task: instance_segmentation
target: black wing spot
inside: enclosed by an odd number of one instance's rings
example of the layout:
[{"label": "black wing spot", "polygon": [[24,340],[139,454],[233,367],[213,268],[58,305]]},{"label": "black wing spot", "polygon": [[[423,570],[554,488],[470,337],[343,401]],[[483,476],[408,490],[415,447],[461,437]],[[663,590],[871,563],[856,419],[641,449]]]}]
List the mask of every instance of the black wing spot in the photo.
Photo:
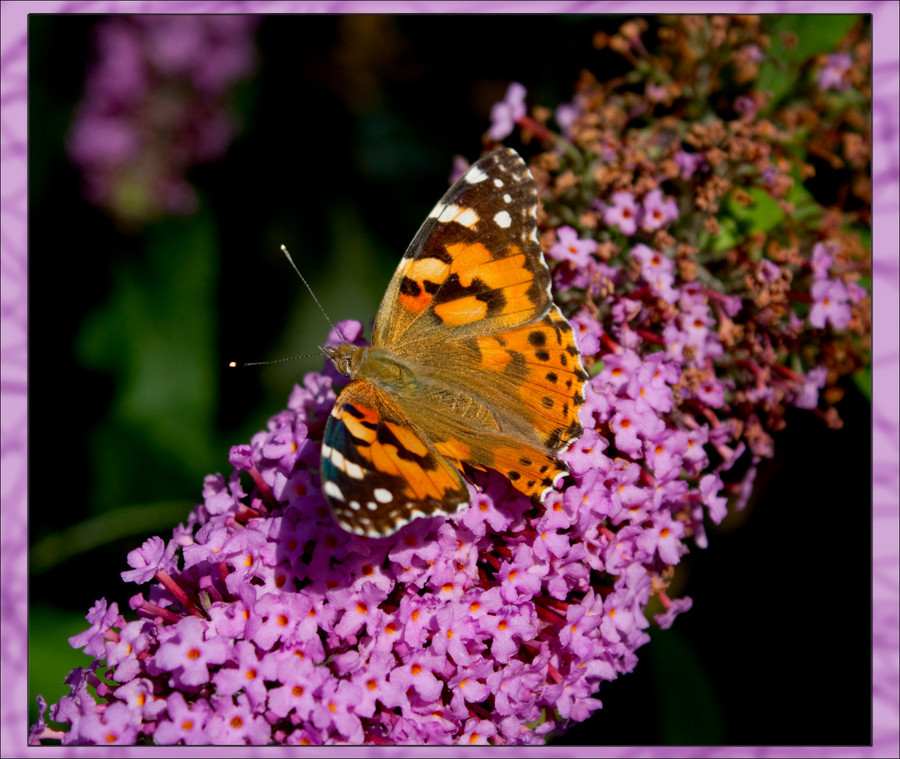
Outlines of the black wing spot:
[{"label": "black wing spot", "polygon": [[549,448],[558,449],[561,443],[562,438],[566,431],[564,428],[556,428],[547,436],[546,444]]},{"label": "black wing spot", "polygon": [[[364,413],[351,404],[347,404],[342,408],[349,414],[357,419],[363,420]],[[361,424],[369,429],[375,430],[378,426],[378,422],[366,421],[362,421]]]},{"label": "black wing spot", "polygon": [[405,276],[400,283],[399,290],[401,294],[413,297],[418,297],[421,293],[421,286],[414,280]]},{"label": "black wing spot", "polygon": [[444,249],[438,248],[430,252],[428,256],[421,256],[422,259],[427,258],[434,258],[446,264],[452,263],[453,257]]},{"label": "black wing spot", "polygon": [[552,372],[548,372],[545,376],[547,380],[553,384],[556,384],[558,380],[558,377],[556,373]]},{"label": "black wing spot", "polygon": [[502,290],[490,287],[480,278],[474,278],[468,286],[461,285],[458,274],[454,273],[447,278],[440,287],[440,291],[434,302],[438,305],[464,299],[471,296],[487,304],[489,314],[501,313],[507,307],[507,298]]},{"label": "black wing spot", "polygon": [[521,476],[519,472],[515,471],[510,471],[507,473],[507,477],[512,481],[516,481],[516,480],[520,479]]},{"label": "black wing spot", "polygon": [[565,354],[561,352],[560,357],[560,362],[562,366],[566,367],[568,364],[567,358]]},{"label": "black wing spot", "polygon": [[437,462],[430,453],[420,456],[412,452],[400,442],[392,431],[385,425],[380,425],[377,429],[377,439],[380,444],[393,446],[396,450],[396,455],[401,459],[408,461],[414,461],[427,470],[434,470],[438,468]]},{"label": "black wing spot", "polygon": [[531,345],[535,347],[542,347],[546,345],[546,336],[544,332],[536,330],[528,334],[528,340]]},{"label": "black wing spot", "polygon": [[545,350],[538,350],[535,354],[537,359],[545,362],[550,360],[550,354]]},{"label": "black wing spot", "polygon": [[529,467],[531,466],[533,462],[529,459],[525,457],[523,457],[519,459],[519,463],[525,467]]},{"label": "black wing spot", "polygon": [[543,406],[548,409],[553,407],[553,399],[548,396],[544,396],[541,401]]}]

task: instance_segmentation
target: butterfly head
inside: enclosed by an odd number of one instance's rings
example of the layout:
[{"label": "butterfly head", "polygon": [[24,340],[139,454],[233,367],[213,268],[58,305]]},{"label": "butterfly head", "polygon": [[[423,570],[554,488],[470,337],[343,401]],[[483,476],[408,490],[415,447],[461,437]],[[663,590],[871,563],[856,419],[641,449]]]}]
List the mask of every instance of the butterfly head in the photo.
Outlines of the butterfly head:
[{"label": "butterfly head", "polygon": [[324,356],[331,360],[337,370],[341,373],[353,379],[355,378],[359,367],[362,361],[365,350],[365,346],[357,346],[350,343],[342,342],[337,346],[329,345],[321,346],[320,349]]}]

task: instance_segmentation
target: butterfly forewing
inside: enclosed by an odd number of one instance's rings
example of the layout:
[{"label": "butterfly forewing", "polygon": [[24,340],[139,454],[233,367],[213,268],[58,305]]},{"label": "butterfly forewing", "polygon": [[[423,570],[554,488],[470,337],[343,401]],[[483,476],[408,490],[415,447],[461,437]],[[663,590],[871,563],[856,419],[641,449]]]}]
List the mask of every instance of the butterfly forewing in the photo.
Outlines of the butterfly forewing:
[{"label": "butterfly forewing", "polygon": [[[376,319],[373,344],[388,347],[400,354],[416,355],[424,342],[428,344],[511,329],[546,315],[551,305],[550,278],[536,234],[537,191],[532,175],[516,152],[503,148],[478,160],[450,189],[431,212],[407,250],[389,286]],[[434,326],[441,325],[441,333],[436,336]]]}]

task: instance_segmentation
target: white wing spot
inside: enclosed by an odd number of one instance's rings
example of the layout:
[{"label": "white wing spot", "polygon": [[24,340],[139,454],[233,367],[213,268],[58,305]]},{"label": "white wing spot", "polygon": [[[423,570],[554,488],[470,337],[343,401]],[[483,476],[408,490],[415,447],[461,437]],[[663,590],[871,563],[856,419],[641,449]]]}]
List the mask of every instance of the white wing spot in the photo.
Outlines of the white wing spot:
[{"label": "white wing spot", "polygon": [[368,501],[366,505],[369,510],[372,511],[376,511],[378,507],[376,503],[372,501]]},{"label": "white wing spot", "polygon": [[467,182],[471,184],[477,184],[487,179],[487,175],[480,169],[476,166],[472,166],[466,173],[464,177]]},{"label": "white wing spot", "polygon": [[452,204],[450,204],[442,211],[438,217],[438,221],[443,222],[455,222],[465,227],[470,229],[480,221],[478,214],[472,208],[465,208]]},{"label": "white wing spot", "polygon": [[360,465],[348,460],[336,449],[329,448],[328,455],[326,455],[324,448],[328,446],[323,446],[323,455],[331,461],[338,470],[343,472],[353,479],[360,480],[364,478],[364,471]]},{"label": "white wing spot", "polygon": [[382,488],[376,488],[373,493],[376,500],[380,503],[390,503],[393,499],[393,494],[389,490]]},{"label": "white wing spot", "polygon": [[431,211],[428,215],[428,218],[438,218],[443,210],[443,206],[439,201]]},{"label": "white wing spot", "polygon": [[345,499],[343,494],[339,487],[333,482],[329,480],[324,483],[323,488],[325,495],[340,501],[344,501]]},{"label": "white wing spot", "polygon": [[449,222],[455,220],[462,210],[460,207],[453,204],[451,204],[441,209],[434,209],[440,212],[439,213],[436,218],[441,222]]},{"label": "white wing spot", "polygon": [[510,215],[507,211],[503,210],[495,214],[493,221],[502,228],[510,228],[512,221]]},{"label": "white wing spot", "polygon": [[359,510],[360,506],[359,502],[355,501],[354,501],[349,504],[351,508],[355,511]]},{"label": "white wing spot", "polygon": [[496,177],[493,181],[495,187],[500,188],[502,188],[504,185],[503,181]]},{"label": "white wing spot", "polygon": [[476,212],[472,209],[468,208],[463,211],[463,213],[455,220],[460,224],[468,228],[471,228],[477,224],[480,219]]}]

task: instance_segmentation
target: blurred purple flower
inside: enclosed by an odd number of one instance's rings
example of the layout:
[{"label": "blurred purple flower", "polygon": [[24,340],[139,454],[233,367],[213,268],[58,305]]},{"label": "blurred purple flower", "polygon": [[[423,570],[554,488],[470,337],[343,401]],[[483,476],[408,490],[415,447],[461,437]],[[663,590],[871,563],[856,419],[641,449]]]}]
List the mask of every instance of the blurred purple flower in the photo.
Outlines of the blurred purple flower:
[{"label": "blurred purple flower", "polygon": [[616,226],[622,234],[628,236],[633,235],[637,229],[640,210],[634,195],[625,191],[620,191],[613,194],[611,204],[599,206],[604,214],[604,220],[608,226]]},{"label": "blurred purple flower", "polygon": [[643,198],[642,228],[648,231],[653,231],[678,218],[678,210],[677,205],[673,199],[664,199],[661,189],[654,189]]},{"label": "blurred purple flower", "polygon": [[549,249],[548,254],[553,258],[570,262],[577,267],[582,268],[587,267],[591,259],[591,254],[597,250],[597,242],[592,239],[580,239],[577,233],[572,227],[562,226],[557,231],[557,242]]},{"label": "blurred purple flower", "polygon": [[197,206],[196,192],[184,176],[193,165],[220,159],[237,130],[235,119],[226,107],[225,94],[232,85],[252,72],[255,56],[253,40],[256,18],[245,15],[117,15],[98,24],[95,37],[96,59],[86,78],[84,98],[77,108],[68,138],[68,155],[82,170],[86,196],[123,224],[133,226],[162,215],[191,213]]},{"label": "blurred purple flower", "polygon": [[496,141],[501,141],[511,134],[516,122],[526,115],[525,99],[526,91],[525,87],[517,82],[513,82],[509,86],[503,100],[494,104],[491,110],[491,125],[487,134]]},{"label": "blurred purple flower", "polygon": [[675,162],[680,171],[682,178],[689,179],[698,169],[702,165],[704,160],[702,155],[698,153],[689,153],[682,150],[677,152],[674,157]]},{"label": "blurred purple flower", "polygon": [[849,54],[845,52],[839,52],[828,55],[825,66],[818,72],[818,84],[821,90],[833,90],[840,91],[846,89],[849,85],[846,75],[852,65],[852,60]]},{"label": "blurred purple flower", "polygon": [[849,297],[846,287],[841,280],[821,280],[814,282],[811,291],[814,303],[808,317],[811,325],[820,329],[825,327],[826,322],[830,322],[833,328],[841,329],[847,326],[851,317],[851,310],[848,303]]}]

